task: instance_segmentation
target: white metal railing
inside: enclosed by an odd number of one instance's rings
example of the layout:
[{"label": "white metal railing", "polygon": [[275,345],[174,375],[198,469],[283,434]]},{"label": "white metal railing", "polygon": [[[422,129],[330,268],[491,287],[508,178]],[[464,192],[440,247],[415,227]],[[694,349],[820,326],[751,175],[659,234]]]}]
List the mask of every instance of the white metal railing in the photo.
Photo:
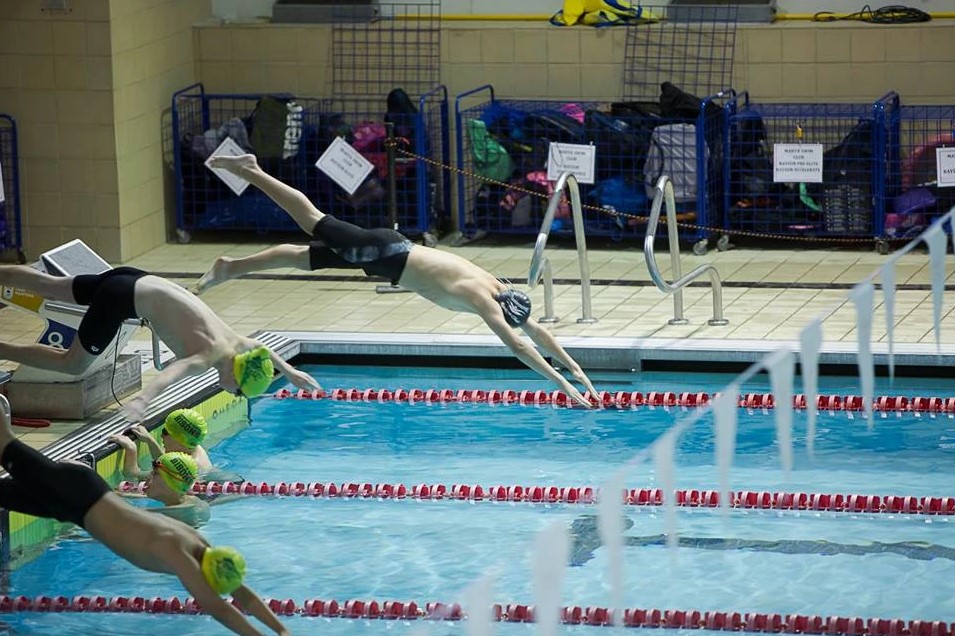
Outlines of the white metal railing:
[{"label": "white metal railing", "polygon": [[[682,274],[676,218],[676,207],[673,186],[668,176],[660,176],[656,186],[644,244],[644,254],[651,279],[660,290],[667,294],[672,294],[674,299],[674,318],[667,322],[671,325],[687,324],[688,320],[683,317],[683,288],[691,282],[705,273],[709,274],[713,298],[713,318],[707,321],[710,325],[719,326],[728,324],[728,320],[723,317],[721,282],[717,269],[711,264],[700,265],[683,277]],[[673,282],[668,284],[659,271],[654,252],[654,241],[661,209],[665,202],[668,236]]]},{"label": "white metal railing", "polygon": [[598,322],[593,316],[591,301],[590,275],[579,186],[575,177],[570,173],[562,173],[556,182],[554,192],[550,199],[535,246],[528,278],[528,287],[533,288],[542,280],[544,281],[545,315],[539,322],[555,322],[559,319],[554,315],[553,300],[553,282],[552,271],[548,259],[544,253],[554,217],[565,187],[569,193],[571,212],[575,236],[580,274],[582,302],[582,316],[576,322],[589,324]]}]

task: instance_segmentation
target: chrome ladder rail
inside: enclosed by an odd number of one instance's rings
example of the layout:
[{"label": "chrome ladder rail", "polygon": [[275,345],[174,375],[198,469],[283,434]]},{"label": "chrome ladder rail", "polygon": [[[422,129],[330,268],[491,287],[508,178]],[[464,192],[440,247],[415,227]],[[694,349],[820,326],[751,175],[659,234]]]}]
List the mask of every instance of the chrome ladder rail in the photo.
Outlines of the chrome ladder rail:
[{"label": "chrome ladder rail", "polygon": [[[682,272],[676,218],[676,207],[673,186],[669,178],[665,175],[660,177],[656,186],[644,244],[644,253],[650,277],[659,290],[674,296],[674,318],[668,321],[668,325],[681,325],[689,323],[683,314],[683,288],[691,282],[705,273],[709,274],[713,298],[713,318],[708,320],[708,324],[714,326],[728,325],[728,320],[723,317],[721,280],[717,269],[711,264],[700,265],[683,277]],[[665,202],[669,247],[671,258],[671,267],[674,279],[673,283],[668,283],[660,273],[654,253],[654,241],[661,208]]]},{"label": "chrome ladder rail", "polygon": [[557,322],[558,318],[554,315],[553,302],[553,285],[552,270],[548,260],[544,253],[554,217],[565,187],[569,192],[580,274],[582,302],[582,316],[576,322],[583,324],[592,324],[597,322],[592,311],[590,285],[590,274],[579,186],[575,177],[570,173],[564,173],[559,176],[550,199],[535,246],[528,277],[528,286],[532,289],[543,279],[544,283],[545,315],[539,322]]}]

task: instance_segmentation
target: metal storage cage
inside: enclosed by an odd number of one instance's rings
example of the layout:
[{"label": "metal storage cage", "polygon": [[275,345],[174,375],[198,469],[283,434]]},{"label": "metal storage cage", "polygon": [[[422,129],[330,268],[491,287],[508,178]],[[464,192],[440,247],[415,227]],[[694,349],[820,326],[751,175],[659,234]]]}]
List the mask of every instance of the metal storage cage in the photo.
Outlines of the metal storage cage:
[{"label": "metal storage cage", "polygon": [[[688,99],[687,110],[699,113],[678,115],[661,109],[661,101],[624,101],[606,105],[588,101],[530,100],[498,100],[492,86],[486,85],[458,95],[455,104],[458,175],[458,209],[460,228],[499,234],[536,234],[546,208],[546,198],[527,194],[527,190],[547,196],[553,185],[545,179],[550,142],[592,144],[595,148],[595,183],[582,186],[586,234],[620,239],[643,236],[653,186],[661,174],[668,174],[676,185],[680,220],[696,227],[682,230],[681,238],[698,243],[697,251],[705,251],[710,208],[720,210],[723,103],[734,91],[700,100]],[[559,209],[552,232],[573,233],[568,209]],[[480,97],[487,100],[464,108],[462,104]]]},{"label": "metal storage cage", "polygon": [[938,179],[937,149],[955,147],[955,105],[905,105],[901,107],[901,124],[898,136],[889,142],[889,174],[884,235],[889,238],[904,238],[917,235],[937,216],[948,212],[955,204],[955,187],[940,187]]},{"label": "metal storage cage", "polygon": [[[252,230],[260,232],[298,230],[291,218],[253,187],[236,196],[203,162],[226,136],[258,156],[264,170],[303,192],[323,211],[368,228],[390,225],[388,168],[383,137],[387,95],[328,99],[283,95],[206,93],[201,83],[177,91],[172,98],[172,128],[177,218],[176,224],[181,240],[188,240],[191,232],[198,230]],[[428,163],[398,154],[395,171],[396,222],[399,230],[412,234],[427,232],[447,208],[447,187]],[[444,163],[449,153],[447,91],[442,85],[417,98],[417,114],[405,116],[394,123],[399,146],[419,156]],[[338,135],[353,143],[356,135],[374,139],[361,151],[376,167],[354,195],[347,194],[314,166],[317,160]],[[293,101],[296,125],[284,120],[269,134],[279,142],[273,153],[254,148],[257,107],[268,97]]]},{"label": "metal storage cage", "polygon": [[3,195],[0,205],[0,253],[15,253],[18,263],[25,263],[25,256],[23,252],[19,182],[18,150],[17,129],[15,120],[10,115],[0,114],[0,172],[2,172],[2,181],[0,185]]},{"label": "metal storage cage", "polygon": [[[891,195],[897,162],[893,157],[892,140],[899,138],[900,102],[897,94],[890,93],[869,104],[821,104],[799,103],[756,104],[745,91],[725,105],[725,133],[727,151],[723,157],[725,229],[770,236],[883,237],[886,198]],[[822,183],[774,183],[774,144],[821,144],[822,150]]]}]

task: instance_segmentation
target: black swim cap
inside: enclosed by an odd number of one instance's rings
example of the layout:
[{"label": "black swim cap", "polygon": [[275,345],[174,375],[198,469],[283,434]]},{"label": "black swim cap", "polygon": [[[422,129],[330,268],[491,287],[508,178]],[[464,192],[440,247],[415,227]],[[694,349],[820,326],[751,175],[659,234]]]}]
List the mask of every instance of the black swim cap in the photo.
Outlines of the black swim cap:
[{"label": "black swim cap", "polygon": [[509,289],[498,294],[495,299],[501,306],[505,320],[511,327],[518,327],[527,322],[531,312],[531,301],[526,293],[513,289]]}]

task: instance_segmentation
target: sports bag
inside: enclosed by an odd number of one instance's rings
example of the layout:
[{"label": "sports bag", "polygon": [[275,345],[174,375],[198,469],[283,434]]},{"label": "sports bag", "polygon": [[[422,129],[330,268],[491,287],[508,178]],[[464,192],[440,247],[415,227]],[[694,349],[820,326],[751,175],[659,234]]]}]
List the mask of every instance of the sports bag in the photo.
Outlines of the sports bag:
[{"label": "sports bag", "polygon": [[266,95],[260,98],[251,116],[251,132],[249,140],[257,156],[261,159],[287,159],[297,155],[300,148],[303,131],[303,121],[304,109],[289,96]]},{"label": "sports bag", "polygon": [[669,177],[674,189],[674,196],[677,201],[688,201],[696,199],[698,174],[697,167],[696,126],[692,124],[679,123],[658,126],[653,130],[649,155],[644,167],[645,187],[648,198],[652,199],[654,190],[658,180],[664,174]]}]

